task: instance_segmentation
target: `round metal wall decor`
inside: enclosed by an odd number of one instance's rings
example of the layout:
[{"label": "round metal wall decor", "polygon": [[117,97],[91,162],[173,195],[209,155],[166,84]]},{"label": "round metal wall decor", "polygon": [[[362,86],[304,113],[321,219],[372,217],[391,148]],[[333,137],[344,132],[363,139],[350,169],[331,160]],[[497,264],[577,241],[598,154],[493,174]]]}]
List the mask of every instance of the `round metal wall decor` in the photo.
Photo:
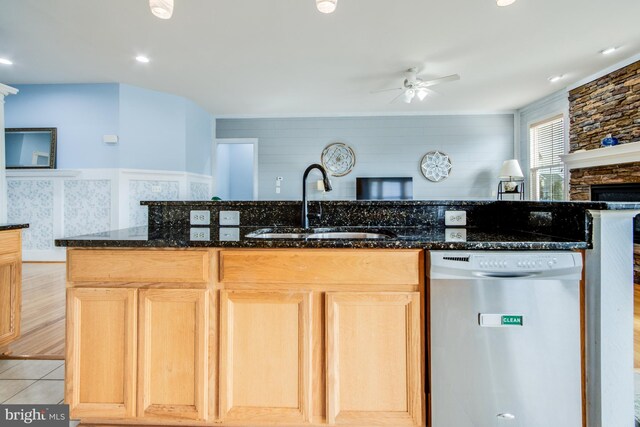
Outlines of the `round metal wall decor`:
[{"label": "round metal wall decor", "polygon": [[421,171],[425,178],[434,182],[440,182],[448,177],[452,167],[452,165],[448,155],[437,151],[431,151],[424,155],[421,161]]},{"label": "round metal wall decor", "polygon": [[355,165],[355,153],[349,146],[343,143],[337,142],[326,146],[321,155],[321,163],[330,175],[339,177],[349,174]]}]

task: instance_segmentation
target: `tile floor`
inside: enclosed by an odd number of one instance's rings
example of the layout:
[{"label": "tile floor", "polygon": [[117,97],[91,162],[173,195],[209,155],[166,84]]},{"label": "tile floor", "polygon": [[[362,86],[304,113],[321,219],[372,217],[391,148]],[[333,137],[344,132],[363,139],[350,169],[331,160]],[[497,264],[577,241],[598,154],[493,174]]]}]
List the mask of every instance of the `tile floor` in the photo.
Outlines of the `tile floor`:
[{"label": "tile floor", "polygon": [[63,403],[64,393],[64,361],[58,360],[0,360],[0,403],[11,404],[31,403],[36,404],[54,404]]}]

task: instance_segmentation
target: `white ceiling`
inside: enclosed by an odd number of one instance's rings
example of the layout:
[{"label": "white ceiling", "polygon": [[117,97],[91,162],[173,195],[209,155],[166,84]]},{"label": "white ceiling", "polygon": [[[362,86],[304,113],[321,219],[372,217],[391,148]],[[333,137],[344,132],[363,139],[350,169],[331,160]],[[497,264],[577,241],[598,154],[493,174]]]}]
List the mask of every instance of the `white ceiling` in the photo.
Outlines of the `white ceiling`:
[{"label": "white ceiling", "polygon": [[[0,82],[10,84],[120,82],[185,96],[216,115],[309,115],[402,113],[485,112],[513,110],[640,52],[640,0],[519,0],[510,7],[498,8],[493,0],[339,0],[336,12],[328,16],[317,12],[314,0],[175,0],[174,18],[164,22],[151,14],[146,0],[0,0],[0,56],[12,59],[14,66],[0,66]],[[419,65],[427,79],[459,72],[462,80],[436,87],[437,94],[409,105],[400,101],[390,104],[393,93],[370,94],[373,90],[401,86],[403,69]],[[606,57],[597,52],[609,46],[621,46],[620,50]],[[137,63],[133,57],[142,53],[152,58],[148,65]],[[561,73],[567,77],[553,85],[546,78]]]}]

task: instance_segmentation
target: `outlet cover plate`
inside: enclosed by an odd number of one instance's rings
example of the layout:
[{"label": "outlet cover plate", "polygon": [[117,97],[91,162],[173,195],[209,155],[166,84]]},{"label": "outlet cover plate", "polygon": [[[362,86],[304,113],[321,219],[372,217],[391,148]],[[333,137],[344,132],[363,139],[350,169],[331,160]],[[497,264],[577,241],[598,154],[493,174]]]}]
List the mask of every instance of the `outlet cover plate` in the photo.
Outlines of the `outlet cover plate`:
[{"label": "outlet cover plate", "polygon": [[210,211],[206,210],[190,210],[190,225],[210,225],[211,221],[210,220],[210,215],[211,217]]},{"label": "outlet cover plate", "polygon": [[240,211],[219,211],[219,225],[240,225]]},{"label": "outlet cover plate", "polygon": [[235,227],[221,227],[219,230],[219,241],[239,241],[239,228]]},{"label": "outlet cover plate", "polygon": [[466,211],[445,211],[445,226],[465,226],[467,222],[466,221]]},{"label": "outlet cover plate", "polygon": [[190,240],[193,241],[210,241],[210,230],[207,226],[207,228],[203,227],[191,227],[190,230]]},{"label": "outlet cover plate", "polygon": [[467,230],[464,228],[445,228],[445,242],[467,242]]}]

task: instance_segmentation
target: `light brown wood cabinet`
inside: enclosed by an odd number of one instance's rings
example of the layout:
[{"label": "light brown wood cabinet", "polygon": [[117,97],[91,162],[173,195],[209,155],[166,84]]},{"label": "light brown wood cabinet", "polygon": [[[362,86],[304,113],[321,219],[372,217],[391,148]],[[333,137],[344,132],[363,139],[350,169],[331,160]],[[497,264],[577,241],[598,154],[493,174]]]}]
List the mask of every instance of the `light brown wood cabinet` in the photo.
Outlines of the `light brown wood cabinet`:
[{"label": "light brown wood cabinet", "polygon": [[222,290],[221,294],[220,337],[220,409],[222,421],[234,421],[309,422],[311,406],[311,292],[249,291],[232,291]]},{"label": "light brown wood cabinet", "polygon": [[207,291],[202,289],[148,289],[139,291],[138,384],[138,416],[147,418],[154,417],[173,417],[205,420],[207,416],[207,391],[208,308]]},{"label": "light brown wood cabinet", "polygon": [[[316,249],[108,250],[68,250],[67,400],[71,407],[71,415],[87,422],[118,424],[118,420],[165,425],[191,423],[226,426],[292,425],[425,426],[424,401],[422,298],[424,287],[423,251],[417,250]],[[187,282],[181,283],[175,270],[165,265],[173,259],[186,271]],[[99,268],[101,255],[123,262]]]},{"label": "light brown wood cabinet", "polygon": [[352,424],[360,422],[396,426],[421,424],[421,377],[420,302],[419,293],[371,292],[331,292],[326,295],[327,375],[327,419],[330,424]]},{"label": "light brown wood cabinet", "polygon": [[[114,251],[70,250],[68,262],[67,321],[66,400],[70,405],[71,416],[76,418],[107,419],[134,418],[164,421],[174,419],[206,420],[208,415],[209,289],[191,289],[201,285],[196,282],[177,283],[175,279],[166,282],[147,282],[148,277],[162,275],[166,278],[171,269],[165,266],[152,272],[143,271],[148,263],[170,263],[169,253],[159,254],[155,251]],[[174,257],[179,264],[176,269],[183,268],[185,260],[202,260],[190,264],[195,272],[185,271],[185,277],[204,281],[201,271],[208,268],[208,251],[198,253],[180,253]],[[127,264],[116,264],[110,269],[103,267],[100,277],[93,268],[103,254],[110,258],[127,258]],[[128,281],[120,269],[135,271]],[[141,261],[139,269],[132,268],[137,259]]]},{"label": "light brown wood cabinet", "polygon": [[137,324],[137,290],[124,288],[120,289],[108,288],[75,288],[67,290],[66,383],[66,400],[70,407],[71,415],[76,418],[92,417],[109,418],[133,417],[135,415]]},{"label": "light brown wood cabinet", "polygon": [[0,231],[0,345],[8,344],[18,338],[20,334],[21,288],[22,278],[21,239],[21,229],[13,230]]},{"label": "light brown wood cabinet", "polygon": [[357,425],[420,426],[424,425],[421,317],[421,292],[424,288],[422,250],[273,250],[224,250],[220,252],[221,309],[220,324],[220,409],[222,422],[252,421],[257,424],[275,421],[335,425]]}]

